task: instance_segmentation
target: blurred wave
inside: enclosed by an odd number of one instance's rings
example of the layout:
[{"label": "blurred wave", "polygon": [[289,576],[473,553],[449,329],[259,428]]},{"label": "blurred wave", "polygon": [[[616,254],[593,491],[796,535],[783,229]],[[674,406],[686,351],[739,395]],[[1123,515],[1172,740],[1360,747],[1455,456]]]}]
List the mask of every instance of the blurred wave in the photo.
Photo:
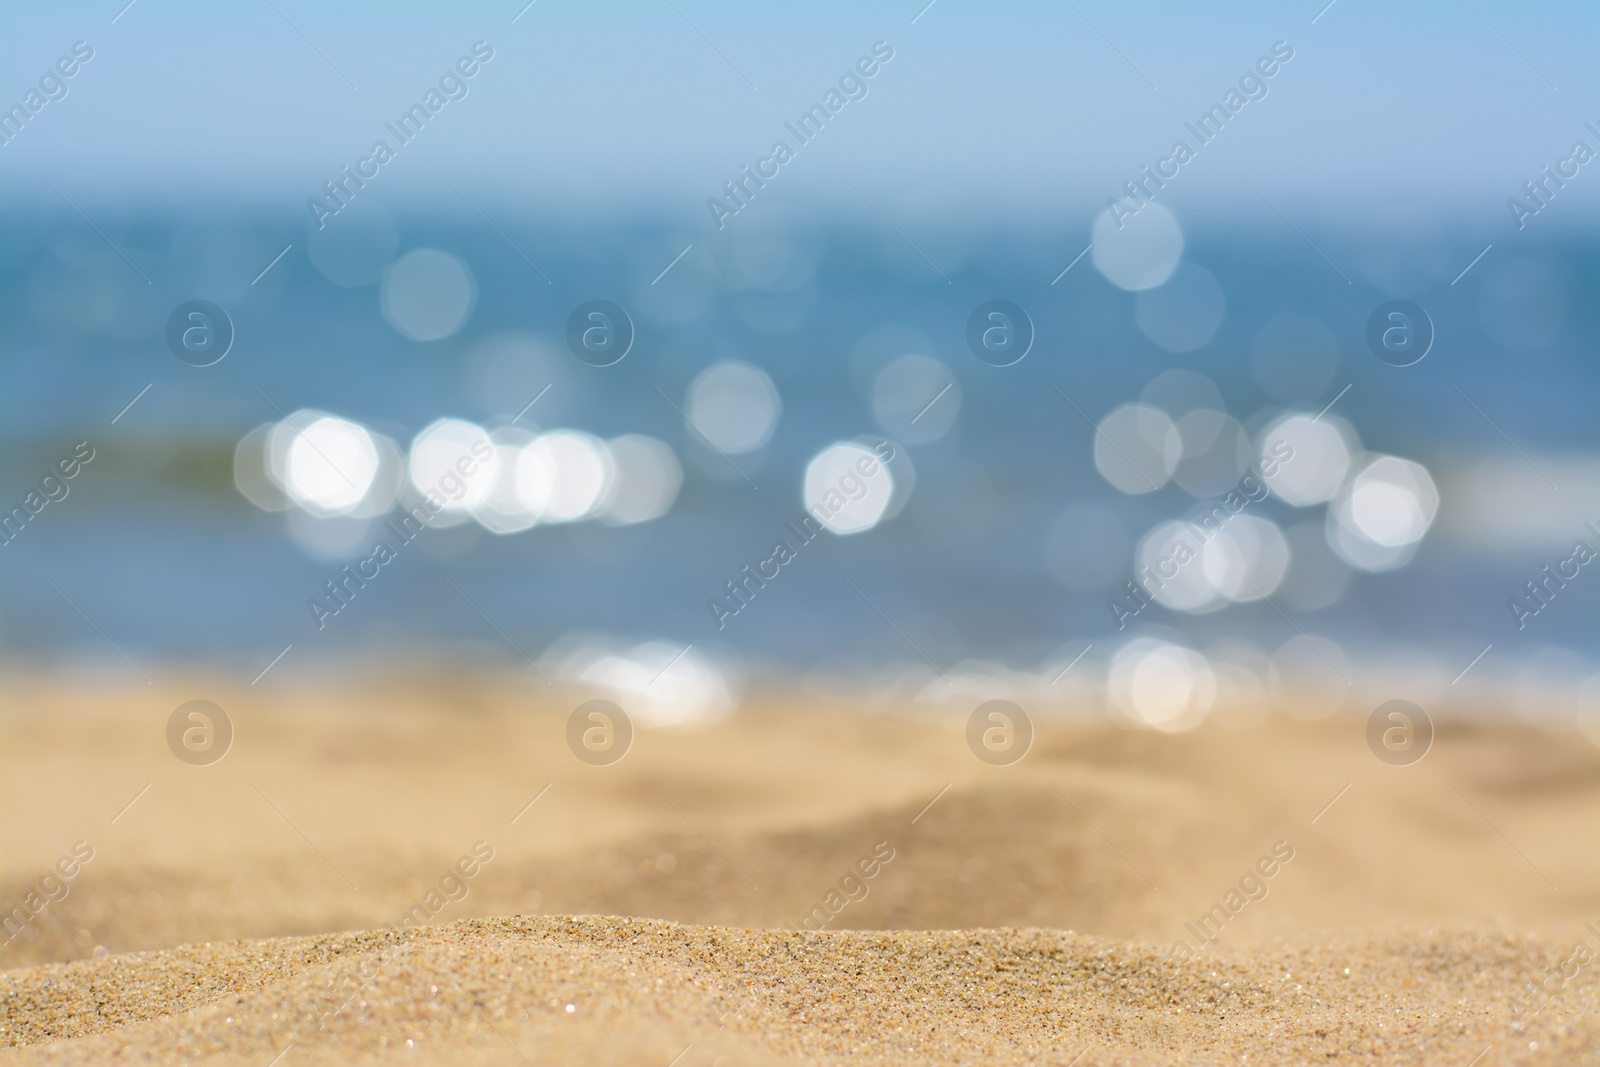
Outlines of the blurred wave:
[{"label": "blurred wave", "polygon": [[[1546,647],[1592,656],[1597,601],[1579,586],[1519,629],[1507,601],[1584,534],[1596,382],[1585,346],[1596,312],[1574,287],[1593,257],[1584,242],[1530,241],[1451,280],[1478,250],[1465,243],[1399,288],[1391,269],[1412,253],[1362,231],[1277,234],[1210,231],[1166,213],[1183,234],[1179,264],[1163,285],[1129,290],[1088,260],[1060,273],[1083,245],[1071,232],[933,236],[937,274],[888,226],[781,214],[687,254],[660,228],[560,229],[385,208],[367,200],[378,230],[351,225],[338,249],[237,212],[213,225],[159,212],[108,221],[107,241],[67,214],[10,222],[2,274],[15,346],[6,368],[4,490],[18,507],[61,452],[82,438],[99,451],[70,491],[3,545],[4,647],[27,656],[109,657],[101,632],[134,659],[213,657],[260,664],[291,642],[297,658],[465,640],[538,652],[584,630],[682,646],[713,642],[746,661],[800,671],[821,664],[904,662],[949,667],[972,656],[1033,669],[1059,648],[1150,638],[1198,650],[1228,638],[1271,652],[1313,634],[1363,657],[1405,645],[1462,665],[1492,642],[1483,671]],[[840,472],[807,486],[812,461],[845,441],[882,442],[903,457],[852,537],[829,532],[760,584],[745,578],[829,491]],[[1397,292],[1425,306],[1439,338],[1428,359],[1397,369],[1366,350],[1367,318]],[[372,576],[374,547],[432,492],[440,498],[423,534],[323,627],[312,604],[345,565]],[[218,303],[236,330],[227,358],[202,368],[174,358],[164,331],[173,308],[196,297]],[[967,316],[998,293],[1024,308],[1036,340],[1022,361],[998,368],[968,349]],[[568,316],[596,297],[620,305],[635,332],[625,359],[597,367],[569,347]],[[1535,377],[1569,384],[1528,403],[1510,384]],[[742,581],[737,618],[708,608]],[[109,245],[112,239],[158,281],[148,285]],[[1186,538],[1197,562],[1163,563]],[[1179,568],[1158,589],[1150,567]],[[1297,459],[1265,466],[1285,442]],[[1345,286],[1320,255],[1354,276]]]}]

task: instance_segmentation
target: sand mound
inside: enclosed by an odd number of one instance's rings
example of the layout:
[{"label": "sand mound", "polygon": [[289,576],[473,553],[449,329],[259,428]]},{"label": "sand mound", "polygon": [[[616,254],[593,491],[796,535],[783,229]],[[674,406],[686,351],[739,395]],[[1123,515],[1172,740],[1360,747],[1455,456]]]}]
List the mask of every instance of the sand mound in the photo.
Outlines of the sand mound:
[{"label": "sand mound", "polygon": [[[1015,766],[988,767],[965,747],[962,716],[919,709],[869,716],[768,701],[713,727],[641,732],[622,763],[589,767],[566,750],[561,706],[526,707],[526,679],[512,685],[210,692],[236,719],[235,749],[212,767],[187,766],[165,749],[165,719],[195,685],[112,694],[26,686],[0,713],[0,777],[13,818],[0,823],[0,915],[37,903],[0,951],[0,1034],[23,1062],[327,1063],[394,1058],[431,1063],[591,1062],[686,1067],[768,1062],[1001,1063],[1451,1063],[1596,1062],[1594,977],[1599,940],[1600,877],[1591,817],[1600,796],[1600,757],[1586,741],[1503,721],[1441,717],[1432,752],[1415,766],[1391,767],[1368,751],[1361,716],[1162,736],[1039,708],[1035,747]],[[94,852],[54,900],[35,894],[78,843]]]},{"label": "sand mound", "polygon": [[889,1064],[966,1063],[1469,1063],[1488,1047],[1497,1062],[1593,1062],[1600,1053],[1600,989],[1575,983],[1530,1022],[1516,1024],[1517,992],[1556,960],[1541,942],[1471,931],[1322,944],[1172,964],[1159,949],[1068,932],[1031,929],[922,932],[765,932],[614,918],[517,918],[458,922],[414,931],[227,943],[45,966],[0,976],[3,1027],[19,1063],[269,1063],[469,1063],[557,1062],[678,1064],[874,1061]]}]

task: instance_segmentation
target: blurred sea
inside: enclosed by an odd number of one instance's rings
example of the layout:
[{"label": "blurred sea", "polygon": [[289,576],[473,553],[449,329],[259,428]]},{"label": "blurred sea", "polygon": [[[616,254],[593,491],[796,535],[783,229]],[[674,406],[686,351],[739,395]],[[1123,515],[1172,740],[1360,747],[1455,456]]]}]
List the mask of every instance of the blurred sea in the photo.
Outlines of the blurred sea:
[{"label": "blurred sea", "polygon": [[[0,297],[8,327],[0,395],[0,503],[11,509],[82,439],[97,457],[0,552],[0,641],[16,661],[118,661],[108,641],[136,662],[221,660],[250,676],[291,642],[289,666],[355,654],[472,648],[516,662],[582,631],[719,650],[751,666],[849,675],[899,663],[950,671],[973,658],[1029,669],[1152,634],[1201,648],[1232,638],[1271,653],[1301,634],[1330,639],[1356,663],[1397,658],[1450,676],[1492,644],[1478,670],[1592,671],[1600,618],[1600,572],[1586,567],[1520,628],[1507,602],[1582,539],[1600,514],[1595,246],[1547,230],[1495,249],[1453,283],[1485,241],[1316,229],[1304,238],[1272,216],[1184,223],[1183,267],[1168,286],[1138,294],[1115,287],[1095,267],[1082,229],[916,228],[913,245],[872,213],[750,213],[719,233],[654,223],[569,227],[494,213],[498,230],[468,208],[386,211],[371,197],[320,235],[232,205],[97,219],[105,238],[70,211],[11,218],[0,233]],[[1177,485],[1127,496],[1096,471],[1094,423],[1175,368],[1209,378],[1225,410],[1253,435],[1289,409],[1343,421],[1365,449],[1422,463],[1438,487],[1440,510],[1410,563],[1379,574],[1354,569],[1327,606],[1300,608],[1280,595],[1194,615],[1152,604],[1120,630],[1107,601],[1122,594],[1141,536],[1200,500]],[[258,510],[233,485],[233,447],[251,429],[305,407],[349,418],[402,444],[445,415],[502,426],[549,386],[518,426],[654,436],[671,445],[684,469],[683,488],[663,518],[622,527],[587,521],[498,536],[471,524],[426,533],[320,631],[306,601],[369,547],[316,552],[289,527],[318,520]],[[707,603],[747,564],[756,565],[803,510],[803,470],[830,443],[857,438],[890,439],[909,457],[916,481],[902,511],[860,535],[822,535],[720,630]],[[692,378],[728,358],[763,369],[777,388],[782,411],[764,447],[725,459],[707,447],[679,413]],[[456,256],[471,275],[470,311],[455,333],[422,343],[401,335],[383,308],[445,317],[427,286],[384,294],[394,258],[424,247]],[[627,358],[609,368],[584,364],[566,347],[567,316],[587,299],[610,299],[630,312],[637,334]],[[181,363],[163,340],[169,313],[195,297],[222,305],[237,330],[230,354],[210,368]],[[1368,316],[1392,297],[1420,303],[1437,331],[1425,360],[1391,367],[1367,349]],[[1037,338],[1019,364],[995,368],[967,349],[967,317],[996,297],[1026,309]],[[1326,505],[1293,508],[1274,496],[1249,510],[1284,529],[1325,523]],[[1178,285],[1198,266],[1221,287],[1220,324],[1196,349],[1170,352],[1220,309],[1208,285]],[[1336,587],[1345,568],[1325,549],[1298,553],[1288,567],[1321,567]],[[942,363],[925,374],[882,379],[886,366],[910,353]],[[911,425],[916,388],[954,383]]]}]

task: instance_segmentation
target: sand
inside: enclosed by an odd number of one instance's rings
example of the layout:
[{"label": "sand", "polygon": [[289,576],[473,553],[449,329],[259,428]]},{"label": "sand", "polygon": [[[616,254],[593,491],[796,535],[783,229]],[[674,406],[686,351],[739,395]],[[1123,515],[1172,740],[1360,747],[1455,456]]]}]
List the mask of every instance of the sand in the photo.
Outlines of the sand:
[{"label": "sand", "polygon": [[[1038,738],[1026,759],[1006,769],[982,765],[965,747],[961,709],[899,708],[880,715],[778,692],[756,697],[738,717],[697,729],[641,730],[628,758],[608,768],[583,765],[564,747],[564,715],[577,701],[516,677],[344,676],[257,690],[194,675],[134,688],[13,677],[0,726],[5,811],[0,890],[11,909],[81,840],[95,853],[0,955],[0,1055],[19,1062],[299,1064],[320,1062],[729,1064],[794,1062],[969,1063],[1600,1063],[1600,866],[1593,825],[1600,808],[1600,753],[1579,736],[1491,718],[1493,708],[1442,709],[1435,749],[1414,767],[1388,767],[1367,751],[1359,714],[1309,723],[1274,714],[1252,729],[1169,735],[1108,725],[1069,707],[1037,708]],[[184,766],[164,746],[166,715],[197,695],[227,706],[238,729],[233,751],[212,767]]]}]

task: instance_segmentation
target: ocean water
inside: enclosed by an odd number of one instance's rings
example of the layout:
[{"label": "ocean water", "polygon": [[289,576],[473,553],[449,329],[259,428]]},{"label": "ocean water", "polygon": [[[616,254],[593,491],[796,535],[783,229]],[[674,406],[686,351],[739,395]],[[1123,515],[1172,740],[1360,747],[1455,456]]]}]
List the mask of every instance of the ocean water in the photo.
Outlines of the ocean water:
[{"label": "ocean water", "polygon": [[[320,232],[255,203],[122,212],[94,223],[64,208],[6,222],[0,272],[6,324],[0,502],[12,509],[81,441],[95,457],[0,550],[0,642],[20,661],[216,661],[251,676],[289,644],[281,669],[359,654],[467,650],[519,664],[583,633],[703,649],[753,667],[850,673],[894,664],[953,673],[965,660],[1042,670],[1093,644],[1093,662],[1141,635],[1203,649],[1231,640],[1269,656],[1298,639],[1331,642],[1355,665],[1406,655],[1450,677],[1486,647],[1482,675],[1539,664],[1590,673],[1600,615],[1600,567],[1528,592],[1583,541],[1600,551],[1600,456],[1596,449],[1595,245],[1555,229],[1492,247],[1467,225],[1394,235],[1322,223],[1302,233],[1275,216],[1176,218],[1183,247],[1170,281],[1135,293],[1110,281],[1076,223],[1004,227],[919,221],[910,234],[871,212],[752,213],[719,232],[670,218],[582,226],[515,215],[490,222],[462,203],[386,206],[371,196]],[[632,525],[545,524],[502,537],[471,522],[401,542],[376,518],[364,529],[254,506],[234,484],[234,447],[248,432],[304,408],[340,416],[406,445],[434,419],[658,438],[673,449],[683,484],[664,516]],[[1274,492],[1242,509],[1281,534],[1289,555],[1267,594],[1199,612],[1127,599],[1147,533],[1225,495],[1245,474],[1237,447],[1154,491],[1124,492],[1106,474],[1118,445],[1095,425],[1140,398],[1176,418],[1192,406],[1232,416],[1254,463],[1265,428],[1291,410],[1339,427],[1357,451],[1342,486],[1381,454],[1420,463],[1437,490],[1438,506],[1403,566],[1372,572],[1340,562],[1325,537],[1329,503],[1296,507]],[[830,444],[887,441],[899,457],[896,513],[860,533],[798,537],[807,464]],[[781,406],[758,448],[720,455],[684,417],[695,376],[729,359],[764,371]],[[165,337],[174,308],[196,298],[222,306],[235,333],[225,358],[203,368],[177,358]],[[599,298],[625,309],[635,335],[625,358],[607,367],[580,360],[567,341],[573,309]],[[1397,367],[1368,344],[1373,313],[1395,298],[1423,307],[1434,337],[1421,361]],[[1034,338],[1019,362],[980,358],[967,340],[973,311],[997,298],[1024,309]],[[331,618],[309,604],[379,539],[395,540],[396,555]],[[739,605],[725,585],[772,556],[782,540],[794,555]]]}]

